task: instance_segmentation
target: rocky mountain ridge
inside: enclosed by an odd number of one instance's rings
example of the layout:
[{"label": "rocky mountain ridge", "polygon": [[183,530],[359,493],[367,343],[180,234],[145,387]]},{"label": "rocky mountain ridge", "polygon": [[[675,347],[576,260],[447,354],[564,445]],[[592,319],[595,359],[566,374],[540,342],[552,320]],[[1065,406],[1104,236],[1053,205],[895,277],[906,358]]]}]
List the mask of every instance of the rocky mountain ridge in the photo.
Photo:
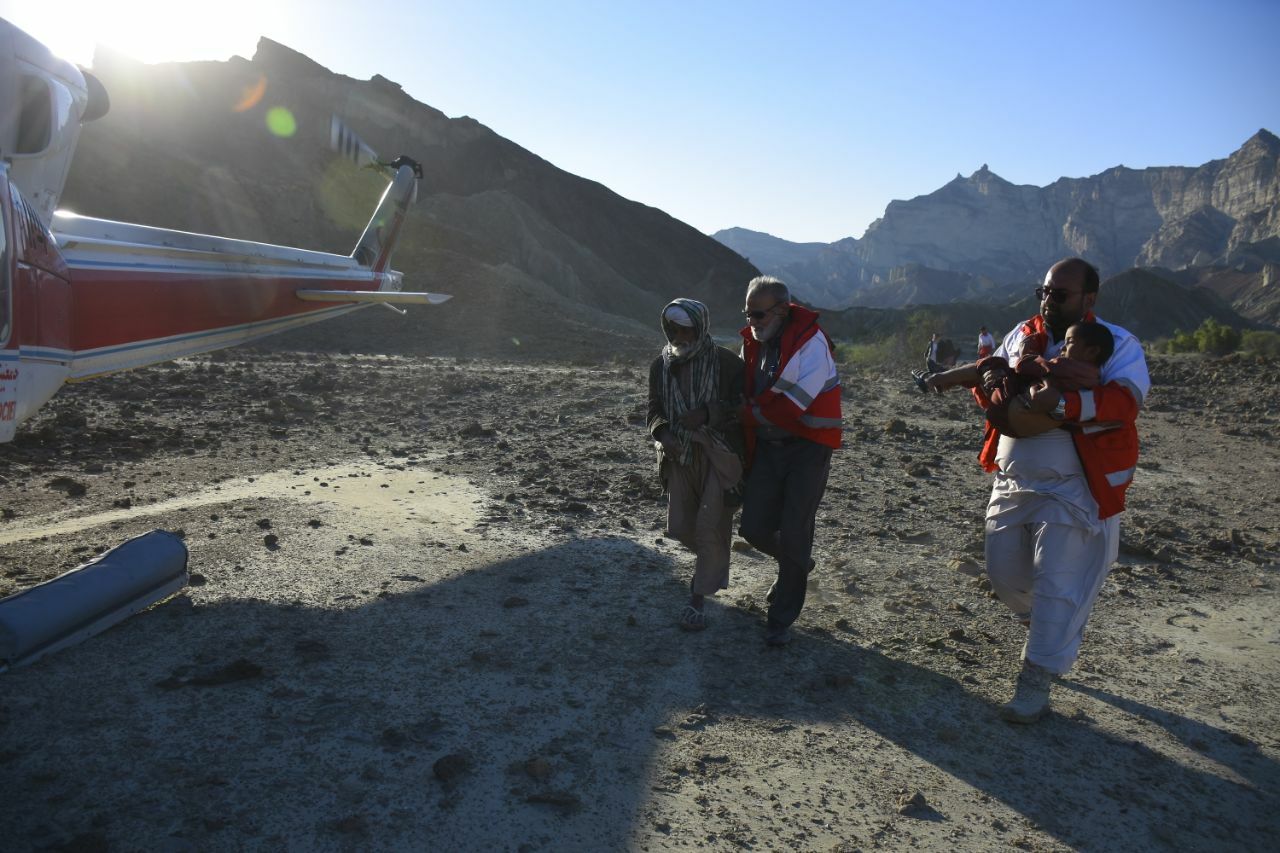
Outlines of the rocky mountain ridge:
[{"label": "rocky mountain ridge", "polygon": [[[1138,266],[1177,270],[1225,268],[1258,275],[1280,259],[1268,242],[1280,235],[1280,138],[1262,129],[1228,157],[1196,167],[1113,168],[1087,178],[1063,178],[1043,188],[1007,182],[986,165],[967,177],[960,176],[930,194],[891,203],[860,239],[849,238],[830,244],[794,244],[742,229],[723,230],[714,235],[765,269],[793,280],[800,291],[832,307],[854,304],[887,307],[922,300],[945,302],[975,298],[975,287],[999,297],[1007,286],[1035,282],[1053,261],[1072,254],[1087,258],[1107,276]],[[1254,315],[1252,319],[1273,322],[1278,318]]]},{"label": "rocky mountain ridge", "polygon": [[[568,173],[468,117],[453,118],[408,96],[399,85],[379,75],[364,82],[334,73],[297,52],[264,37],[252,59],[145,66],[101,55],[93,68],[112,95],[111,113],[86,127],[62,198],[64,207],[86,215],[338,252],[349,253],[386,183],[340,158],[328,149],[329,117],[337,113],[385,158],[406,152],[424,165],[418,201],[407,219],[392,266],[405,272],[405,289],[427,289],[455,294],[444,307],[410,312],[408,319],[367,310],[301,333],[298,339],[333,349],[382,347],[399,352],[480,352],[503,355],[574,354],[577,341],[597,333],[644,340],[653,336],[660,307],[676,294],[707,301],[715,315],[735,323],[743,285],[758,271],[728,248],[655,208],[622,198],[598,183]],[[286,117],[282,128],[269,129],[268,116]]]},{"label": "rocky mountain ridge", "polygon": [[[387,157],[407,150],[423,162],[425,176],[393,265],[406,272],[406,287],[455,293],[453,302],[403,318],[370,310],[273,339],[273,343],[330,351],[372,351],[592,359],[602,336],[618,351],[653,348],[658,310],[676,294],[708,301],[721,330],[736,326],[743,284],[757,273],[756,266],[731,249],[656,209],[623,199],[599,184],[567,173],[468,117],[452,118],[408,96],[397,83],[380,76],[362,82],[333,73],[287,47],[263,38],[254,59],[148,66],[104,59],[94,68],[113,94],[113,111],[87,127],[69,179],[63,205],[83,214],[341,252],[349,251],[383,187],[381,180],[333,156],[327,149],[328,117],[336,111]],[[872,276],[861,290],[862,304],[875,307],[967,301],[996,327],[1030,283],[1010,287],[991,275],[950,271],[912,260]],[[822,269],[834,292],[843,275],[869,269],[860,257],[870,238],[797,246],[765,236],[750,252],[759,264],[776,248],[791,249],[790,261]],[[1276,301],[1259,297],[1248,274],[1201,276],[1165,270],[1159,276],[1187,287],[1202,285],[1264,317]],[[1180,317],[1205,309],[1204,300],[1183,299],[1177,291],[1162,293],[1160,305],[1191,304],[1163,314]],[[1280,260],[1279,239],[1246,245],[1254,265]],[[1137,314],[1132,318],[1108,313],[1118,323],[1155,328],[1169,323],[1143,315],[1143,299],[1126,302]],[[840,318],[827,312],[831,326],[856,336],[868,331],[860,317]],[[279,136],[267,130],[268,111],[285,109],[294,126]],[[879,330],[903,327],[907,315],[890,310],[872,324]],[[979,180],[992,192],[1021,193],[988,173]],[[1211,314],[1239,324],[1220,299]],[[960,198],[970,191],[963,180],[943,190]],[[1206,219],[1193,208],[1188,224]]]}]

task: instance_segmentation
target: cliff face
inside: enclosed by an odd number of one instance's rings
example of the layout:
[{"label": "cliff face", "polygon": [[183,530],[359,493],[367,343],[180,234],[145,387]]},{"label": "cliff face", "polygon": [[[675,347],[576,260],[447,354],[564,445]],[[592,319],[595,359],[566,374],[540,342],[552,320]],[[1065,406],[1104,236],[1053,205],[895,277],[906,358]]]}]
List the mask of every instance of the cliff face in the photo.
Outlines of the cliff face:
[{"label": "cliff face", "polygon": [[1013,185],[984,167],[967,178],[960,177],[931,194],[906,201],[893,201],[860,241],[856,254],[874,274],[883,275],[896,266],[913,262],[939,269],[986,275],[998,281],[1034,280],[1055,260],[1067,255],[1082,255],[1109,276],[1134,266],[1157,265],[1175,268],[1224,261],[1232,250],[1280,233],[1280,139],[1263,129],[1228,158],[1196,167],[1156,167],[1140,170],[1117,167],[1088,178],[1063,178],[1044,188]]},{"label": "cliff face", "polygon": [[[328,149],[329,117],[337,113],[385,158],[408,153],[425,168],[417,202],[406,222],[392,266],[405,272],[405,289],[430,289],[456,295],[449,304],[402,318],[367,310],[322,328],[314,337],[343,338],[339,346],[426,350],[569,354],[581,336],[613,333],[661,340],[656,318],[663,304],[678,295],[707,301],[719,326],[736,325],[744,285],[758,271],[736,253],[659,210],[623,198],[599,184],[565,172],[470,118],[452,118],[408,96],[396,83],[379,76],[363,82],[335,74],[295,51],[263,38],[253,59],[146,66],[117,61],[100,62],[95,70],[111,92],[112,110],[104,119],[86,126],[62,204],[81,214],[337,252],[349,253],[384,187],[386,181],[339,158]],[[268,130],[268,111],[286,109],[291,120]]]},{"label": "cliff face", "polygon": [[958,177],[932,194],[905,201],[890,202],[883,217],[874,222],[860,241],[856,253],[871,273],[886,278],[894,267],[914,263],[935,269],[988,276],[999,281],[1022,279],[1040,266],[1039,258],[1056,253],[1062,244],[1061,220],[1037,187],[1013,185],[984,167],[967,178]]},{"label": "cliff face", "polygon": [[861,239],[848,238],[831,244],[795,244],[740,229],[718,232],[716,237],[752,259],[763,269],[787,280],[799,295],[819,305],[836,308],[852,305],[878,307],[998,300],[1035,284],[1054,261],[1076,254],[1092,261],[1107,278],[1140,265],[1174,271],[1202,270],[1201,274],[1183,278],[1208,285],[1211,270],[1232,270],[1230,292],[1234,305],[1250,319],[1276,324],[1280,315],[1265,287],[1264,267],[1278,260],[1273,244],[1280,236],[1280,138],[1262,129],[1228,158],[1193,167],[1114,168],[1089,178],[1063,178],[1044,188],[1009,183],[985,166],[967,177],[960,176],[932,193],[909,200],[891,202]]},{"label": "cliff face", "polygon": [[1137,260],[1139,264],[1162,264],[1173,267],[1202,266],[1226,258],[1228,254],[1248,245],[1280,235],[1280,138],[1264,130],[1257,133],[1225,161],[1215,161],[1192,171],[1185,181],[1169,180],[1159,186],[1157,194],[1164,223],[1145,245]]}]

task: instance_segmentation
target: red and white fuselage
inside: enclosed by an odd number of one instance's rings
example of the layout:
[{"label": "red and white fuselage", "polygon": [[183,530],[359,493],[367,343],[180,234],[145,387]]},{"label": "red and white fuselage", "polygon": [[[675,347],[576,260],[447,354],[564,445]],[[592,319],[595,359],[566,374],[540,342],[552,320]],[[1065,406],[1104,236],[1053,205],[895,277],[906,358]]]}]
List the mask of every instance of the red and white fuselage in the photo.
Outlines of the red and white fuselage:
[{"label": "red and white fuselage", "polygon": [[71,318],[68,380],[73,381],[233,345],[361,308],[359,303],[333,305],[300,299],[297,291],[380,292],[400,290],[401,273],[364,268],[352,257],[60,214],[54,215],[54,233],[69,273]]},{"label": "red and white fuselage", "polygon": [[[91,218],[55,211],[83,120],[106,112],[106,94],[99,84],[8,23],[0,19],[0,442],[11,440],[17,426],[33,414],[65,383],[231,346],[342,314],[375,302],[433,304],[449,298],[438,294],[401,292],[401,274],[389,268],[390,256],[408,207],[416,195],[416,168],[397,164],[390,183],[352,255],[347,256]],[[367,160],[371,154],[361,142],[359,154]]]}]

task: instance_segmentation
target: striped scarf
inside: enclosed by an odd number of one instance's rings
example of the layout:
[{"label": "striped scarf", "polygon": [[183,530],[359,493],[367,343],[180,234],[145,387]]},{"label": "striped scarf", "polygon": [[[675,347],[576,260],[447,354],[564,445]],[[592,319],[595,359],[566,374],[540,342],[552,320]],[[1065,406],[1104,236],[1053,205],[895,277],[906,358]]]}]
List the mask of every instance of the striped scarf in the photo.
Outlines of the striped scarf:
[{"label": "striped scarf", "polygon": [[[679,424],[680,417],[688,411],[709,403],[715,404],[719,397],[718,359],[715,345],[710,334],[709,309],[702,303],[691,299],[678,298],[663,308],[663,328],[669,342],[672,336],[669,324],[664,315],[671,304],[683,308],[693,320],[697,339],[685,353],[679,355],[670,342],[662,351],[664,368],[661,374],[661,393],[670,428],[678,441],[680,449],[678,459],[672,460],[684,465],[691,465],[693,450],[692,433]],[[689,392],[687,397],[673,371],[678,365],[686,365],[689,372]],[[714,443],[727,447],[724,437],[708,429]]]}]

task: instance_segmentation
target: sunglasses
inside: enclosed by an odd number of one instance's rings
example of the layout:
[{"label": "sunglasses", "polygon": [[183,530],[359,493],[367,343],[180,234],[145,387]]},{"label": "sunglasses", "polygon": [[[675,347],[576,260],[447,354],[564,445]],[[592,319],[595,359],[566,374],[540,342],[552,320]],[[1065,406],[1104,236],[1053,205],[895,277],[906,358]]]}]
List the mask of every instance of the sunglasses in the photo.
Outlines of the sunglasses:
[{"label": "sunglasses", "polygon": [[1066,302],[1073,294],[1072,292],[1061,288],[1052,288],[1036,287],[1035,292],[1037,299],[1043,302],[1046,298],[1050,298],[1056,303],[1061,304]]},{"label": "sunglasses", "polygon": [[763,320],[772,311],[779,306],[776,304],[765,310],[748,310],[743,312],[746,318],[753,320]]}]

